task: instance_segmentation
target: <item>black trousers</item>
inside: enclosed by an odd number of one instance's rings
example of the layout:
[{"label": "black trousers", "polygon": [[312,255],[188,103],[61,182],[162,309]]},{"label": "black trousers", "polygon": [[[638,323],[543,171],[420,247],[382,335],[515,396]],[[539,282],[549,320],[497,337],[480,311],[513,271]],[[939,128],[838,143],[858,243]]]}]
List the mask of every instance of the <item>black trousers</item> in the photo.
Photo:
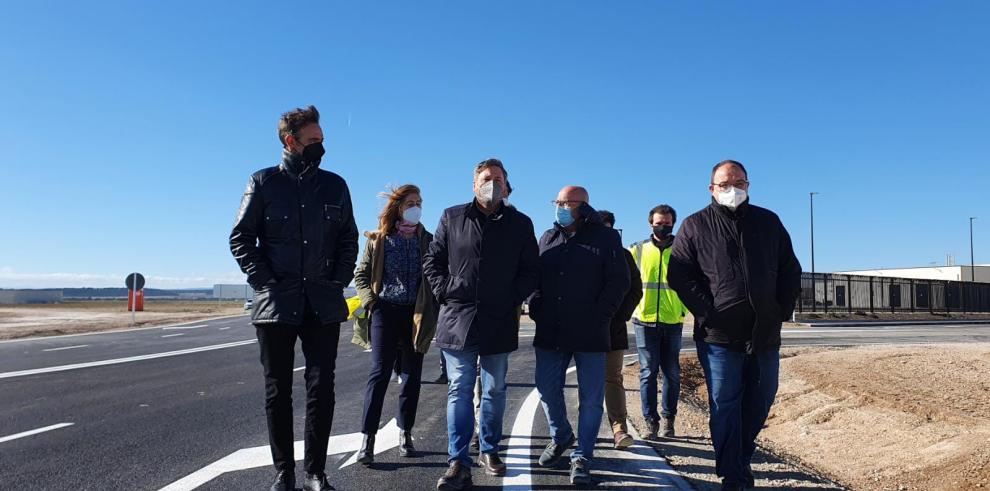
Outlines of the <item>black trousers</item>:
[{"label": "black trousers", "polygon": [[340,323],[322,325],[308,306],[302,326],[280,324],[256,326],[265,378],[265,405],[271,451],[276,470],[293,470],[295,465],[294,450],[292,393],[295,344],[297,337],[301,340],[302,350],[305,358],[306,414],[304,435],[305,451],[304,465],[307,473],[320,473],[324,471],[335,403],[334,392],[334,373],[340,329]]},{"label": "black trousers", "polygon": [[398,425],[401,430],[410,431],[415,423],[421,385],[421,378],[424,355],[416,352],[412,343],[413,321],[413,306],[401,306],[379,300],[373,307],[369,333],[372,347],[371,360],[371,368],[365,394],[362,432],[367,435],[375,435],[379,427],[384,400],[396,357],[401,353],[401,374],[403,380],[399,397]]}]

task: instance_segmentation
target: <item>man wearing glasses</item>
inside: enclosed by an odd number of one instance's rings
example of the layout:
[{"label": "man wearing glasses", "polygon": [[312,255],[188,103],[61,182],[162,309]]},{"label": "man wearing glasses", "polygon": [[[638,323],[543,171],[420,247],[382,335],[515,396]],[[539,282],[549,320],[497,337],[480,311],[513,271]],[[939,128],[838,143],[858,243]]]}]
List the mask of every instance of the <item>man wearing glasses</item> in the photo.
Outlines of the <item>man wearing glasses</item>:
[{"label": "man wearing glasses", "polygon": [[[629,270],[618,232],[603,224],[600,216],[590,205],[587,190],[577,186],[567,186],[560,191],[554,203],[555,207],[554,226],[544,233],[539,243],[541,273],[539,287],[530,302],[530,315],[536,325],[534,344],[536,359],[535,380],[547,418],[552,439],[538,460],[542,467],[554,467],[569,447],[577,440],[577,448],[570,454],[570,480],[572,484],[585,485],[592,481],[588,464],[592,457],[603,412],[606,353],[611,350],[611,320],[618,310],[629,287]],[[573,358],[576,364],[579,400],[577,438],[568,420],[563,390],[567,368]]]},{"label": "man wearing glasses", "polygon": [[740,490],[755,485],[750,463],[756,447],[755,440],[767,417],[777,391],[781,324],[791,315],[799,294],[801,267],[793,251],[789,235],[775,213],[749,203],[749,183],[746,168],[738,161],[726,160],[714,165],[709,188],[713,199],[710,205],[685,220],[673,245],[667,281],[695,317],[694,336],[708,391],[710,410],[710,430],[716,458],[716,475],[722,477],[722,490]]}]

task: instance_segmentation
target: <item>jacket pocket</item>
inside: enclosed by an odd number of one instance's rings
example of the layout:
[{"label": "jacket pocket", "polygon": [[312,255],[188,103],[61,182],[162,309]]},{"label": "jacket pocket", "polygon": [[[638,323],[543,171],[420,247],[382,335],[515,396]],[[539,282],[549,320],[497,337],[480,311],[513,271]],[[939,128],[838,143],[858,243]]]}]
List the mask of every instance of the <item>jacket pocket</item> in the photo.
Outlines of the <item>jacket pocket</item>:
[{"label": "jacket pocket", "polygon": [[288,232],[287,227],[290,216],[290,211],[286,208],[273,206],[265,210],[265,235],[272,237],[285,237]]},{"label": "jacket pocket", "polygon": [[445,292],[444,299],[445,301],[454,300],[462,300],[460,301],[470,300],[467,294],[468,288],[464,279],[457,275],[450,275],[448,278],[448,283]]}]

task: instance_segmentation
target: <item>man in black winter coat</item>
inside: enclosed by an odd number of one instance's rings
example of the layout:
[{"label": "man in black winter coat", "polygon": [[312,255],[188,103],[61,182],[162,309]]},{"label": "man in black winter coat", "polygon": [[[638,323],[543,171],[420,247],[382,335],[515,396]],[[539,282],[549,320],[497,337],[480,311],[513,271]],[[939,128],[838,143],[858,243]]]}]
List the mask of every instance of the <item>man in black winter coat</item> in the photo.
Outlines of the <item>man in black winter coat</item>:
[{"label": "man in black winter coat", "polygon": [[557,195],[554,227],[544,233],[540,241],[540,258],[541,274],[539,286],[530,303],[530,315],[536,324],[534,343],[536,359],[536,383],[553,438],[539,459],[540,466],[553,467],[576,438],[568,421],[563,389],[567,366],[573,358],[577,368],[578,390],[580,402],[578,420],[578,446],[570,455],[570,476],[572,484],[588,484],[591,480],[588,462],[592,457],[603,412],[605,353],[612,350],[611,324],[629,288],[629,271],[618,233],[603,224],[597,212],[590,207],[587,190],[576,186],[567,186]]},{"label": "man in black winter coat", "polygon": [[714,166],[709,190],[713,198],[713,203],[685,220],[673,245],[667,281],[695,317],[694,337],[707,385],[710,408],[710,427],[716,459],[716,474],[722,478],[722,490],[734,490],[755,485],[750,462],[756,447],[755,440],[767,417],[776,394],[778,382],[780,335],[782,322],[790,317],[800,290],[800,265],[794,254],[789,235],[775,213],[748,203],[748,174],[740,162],[726,160]]},{"label": "man in black winter coat", "polygon": [[506,468],[498,453],[506,400],[506,379],[509,353],[517,349],[519,324],[518,308],[536,287],[539,277],[538,253],[532,221],[524,214],[504,203],[507,174],[501,160],[489,159],[477,164],[474,174],[474,200],[445,210],[423,263],[424,274],[441,306],[435,341],[446,361],[449,383],[447,404],[448,470],[438,481],[438,490],[457,490],[470,488],[472,483],[469,447],[474,430],[474,410],[473,399],[475,382],[480,366],[481,390],[479,437],[480,443],[479,462],[488,475],[504,475]]},{"label": "man in black winter coat", "polygon": [[280,165],[255,172],[249,179],[230,238],[231,251],[255,292],[252,314],[260,347],[265,379],[267,424],[276,476],[271,490],[294,490],[293,416],[292,411],[293,357],[296,338],[300,338],[306,363],[305,378],[307,393],[305,436],[305,491],[332,489],[324,473],[334,408],[334,374],[340,325],[349,316],[342,289],[352,280],[358,249],[358,235],[348,188],[344,180],[336,174],[319,168],[324,151],[318,111],[311,106],[282,114],[277,133],[284,148]]},{"label": "man in black winter coat", "polygon": [[[605,409],[613,433],[614,447],[623,450],[633,444],[634,440],[628,432],[627,420],[626,397],[622,371],[626,352],[629,347],[627,325],[644,294],[640,272],[632,253],[627,249],[623,249],[625,259],[630,275],[630,285],[616,314],[611,320],[611,349],[606,355],[605,392]],[[615,221],[614,214],[605,210],[598,211],[604,225],[614,229]]]}]

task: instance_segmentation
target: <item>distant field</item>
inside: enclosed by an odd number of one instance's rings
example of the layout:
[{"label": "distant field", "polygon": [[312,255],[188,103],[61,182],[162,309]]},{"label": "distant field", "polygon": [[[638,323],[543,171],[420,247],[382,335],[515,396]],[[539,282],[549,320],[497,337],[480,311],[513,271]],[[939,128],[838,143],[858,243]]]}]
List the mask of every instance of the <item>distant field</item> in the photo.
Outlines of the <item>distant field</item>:
[{"label": "distant field", "polygon": [[146,327],[189,322],[211,317],[244,314],[243,301],[191,301],[157,300],[145,300],[144,311],[136,312],[136,323],[131,323],[132,313],[127,310],[127,300],[103,300],[64,302],[57,304],[0,305],[0,340],[29,337],[83,333],[137,327]]}]

